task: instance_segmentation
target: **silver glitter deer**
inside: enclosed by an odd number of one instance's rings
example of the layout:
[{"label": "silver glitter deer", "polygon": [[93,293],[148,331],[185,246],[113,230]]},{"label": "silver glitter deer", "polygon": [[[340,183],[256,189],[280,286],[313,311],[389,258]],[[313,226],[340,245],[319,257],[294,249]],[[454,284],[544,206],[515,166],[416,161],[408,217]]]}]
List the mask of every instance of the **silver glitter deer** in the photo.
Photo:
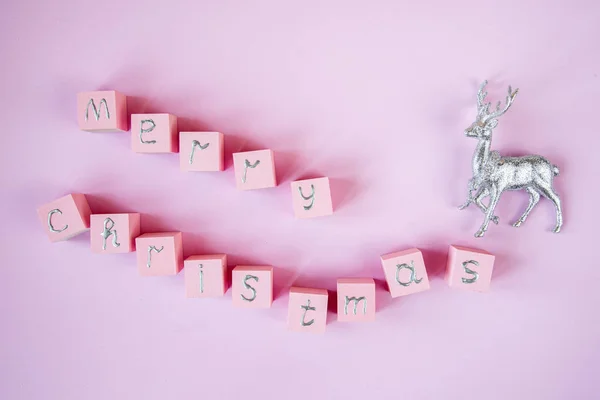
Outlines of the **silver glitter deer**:
[{"label": "silver glitter deer", "polygon": [[[460,206],[461,210],[467,207],[471,204],[475,204],[485,215],[485,219],[479,230],[475,233],[475,237],[482,237],[487,230],[490,220],[498,225],[498,217],[494,215],[494,211],[501,195],[505,190],[526,190],[530,196],[527,208],[513,226],[518,227],[524,222],[542,195],[554,203],[556,211],[556,225],[553,231],[558,233],[561,229],[563,222],[560,197],[553,188],[553,177],[559,174],[559,169],[542,156],[534,155],[519,157],[503,157],[496,151],[490,151],[492,136],[492,131],[498,124],[498,117],[502,116],[509,109],[518,93],[518,89],[514,91],[509,87],[504,108],[499,101],[494,112],[490,111],[491,103],[483,103],[488,92],[484,91],[488,81],[484,81],[477,94],[477,114],[476,121],[465,130],[465,136],[478,139],[478,143],[472,159],[473,176],[468,185],[468,197],[466,202]],[[490,196],[489,205],[484,205],[482,201],[486,196]]]}]

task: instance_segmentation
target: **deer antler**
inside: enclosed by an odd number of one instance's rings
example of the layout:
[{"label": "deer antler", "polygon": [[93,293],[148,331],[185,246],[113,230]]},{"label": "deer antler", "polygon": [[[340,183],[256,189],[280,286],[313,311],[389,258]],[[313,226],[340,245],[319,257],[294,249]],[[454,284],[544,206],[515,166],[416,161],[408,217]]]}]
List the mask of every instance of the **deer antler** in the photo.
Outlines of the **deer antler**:
[{"label": "deer antler", "polygon": [[501,103],[502,102],[498,101],[495,112],[489,112],[489,108],[492,103],[488,103],[486,107],[486,112],[484,116],[486,121],[491,119],[496,118],[502,115],[509,109],[513,102],[518,92],[517,88],[513,93],[511,85],[508,88],[508,94],[506,98],[506,102],[505,107],[501,110]]},{"label": "deer antler", "polygon": [[[485,97],[487,96],[487,92],[484,92],[485,87],[489,81],[485,80],[481,85],[478,91],[477,96],[477,105],[478,111],[482,110],[486,107],[484,103]],[[489,102],[488,105],[489,107]]]}]

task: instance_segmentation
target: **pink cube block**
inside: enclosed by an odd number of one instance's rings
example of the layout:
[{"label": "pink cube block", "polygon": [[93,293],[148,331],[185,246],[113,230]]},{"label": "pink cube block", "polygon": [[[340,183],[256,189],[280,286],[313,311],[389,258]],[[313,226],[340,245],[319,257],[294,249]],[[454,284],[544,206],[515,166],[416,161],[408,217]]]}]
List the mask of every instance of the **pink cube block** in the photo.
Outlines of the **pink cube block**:
[{"label": "pink cube block", "polygon": [[242,190],[248,190],[274,187],[277,186],[273,150],[260,150],[258,151],[242,152],[233,154],[234,165],[236,184],[237,189]]},{"label": "pink cube block", "polygon": [[226,291],[227,256],[223,254],[215,255],[197,255],[188,257],[184,263],[185,284],[186,296],[190,298],[215,297],[223,296]]},{"label": "pink cube block", "polygon": [[427,290],[430,288],[426,269],[421,251],[415,248],[410,249],[381,256],[381,260],[384,272],[392,298],[411,294]]},{"label": "pink cube block", "polygon": [[90,219],[91,211],[86,199],[85,195],[76,193],[67,195],[42,206],[37,209],[38,216],[51,242],[64,241],[88,230],[90,226]]},{"label": "pink cube block", "polygon": [[140,153],[174,153],[178,152],[179,143],[177,127],[177,117],[170,114],[132,114],[131,119],[131,141],[133,151]]},{"label": "pink cube block", "polygon": [[326,328],[328,296],[328,292],[324,289],[313,289],[309,288],[291,287],[289,297],[288,319],[287,324],[289,330],[301,332],[324,333]]},{"label": "pink cube block", "polygon": [[322,178],[310,179],[291,182],[294,214],[298,218],[309,218],[329,215],[333,214],[333,210],[329,180],[326,176]]},{"label": "pink cube block", "polygon": [[180,169],[183,171],[224,171],[224,135],[219,132],[179,132]]},{"label": "pink cube block", "polygon": [[449,253],[445,278],[450,287],[482,292],[489,290],[490,287],[495,256],[483,250],[473,249],[461,246],[451,245],[449,249]]},{"label": "pink cube block", "polygon": [[93,91],[91,92],[83,92],[77,94],[77,114],[78,124],[81,130],[92,132],[103,132],[128,131],[127,100],[126,96],[119,92],[115,91]]},{"label": "pink cube block", "polygon": [[145,233],[135,238],[138,270],[141,276],[155,276],[176,275],[183,267],[183,259],[182,236],[182,232],[163,232],[159,233]]},{"label": "pink cube block", "polygon": [[90,229],[91,241],[91,248],[94,253],[124,253],[136,251],[135,239],[140,233],[140,213],[124,213],[122,214],[93,214],[91,217]]},{"label": "pink cube block", "polygon": [[376,307],[375,302],[376,298],[375,293],[375,281],[370,278],[343,278],[337,280],[337,307],[338,321],[347,322],[354,322],[373,321],[375,318]]},{"label": "pink cube block", "polygon": [[270,308],[273,300],[273,268],[269,266],[237,266],[233,269],[232,276],[232,294],[234,306],[250,308]]}]

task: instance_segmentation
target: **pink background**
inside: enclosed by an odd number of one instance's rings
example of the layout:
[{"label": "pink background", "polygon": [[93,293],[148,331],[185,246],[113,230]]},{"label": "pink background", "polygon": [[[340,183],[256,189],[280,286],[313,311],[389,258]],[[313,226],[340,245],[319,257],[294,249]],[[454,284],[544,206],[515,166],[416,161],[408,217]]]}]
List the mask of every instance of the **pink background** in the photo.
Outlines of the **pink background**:
[{"label": "pink background", "polygon": [[[1,221],[0,316],[0,399],[360,399],[589,399],[598,396],[600,269],[593,248],[598,227],[598,144],[600,3],[596,1],[336,1],[304,2],[277,1],[5,0],[0,7],[2,145],[0,149]],[[64,243],[50,244],[36,216],[35,207],[72,191],[88,193],[93,212],[142,212],[142,232],[182,230],[185,255],[227,252],[229,264],[274,265],[276,301],[269,310],[233,309],[230,291],[219,299],[185,299],[183,277],[140,278],[134,254],[94,255],[89,250],[89,233]],[[506,193],[497,210],[502,224],[492,227],[483,240],[472,238],[483,216],[473,208],[457,211],[464,198],[475,141],[464,137],[463,130],[474,118],[476,85],[489,77],[491,98],[500,98],[509,82],[521,90],[512,109],[500,120],[492,146],[506,154],[541,153],[562,168],[555,184],[564,201],[565,227],[560,235],[550,233],[555,220],[552,203],[543,199],[519,231],[509,225],[525,209],[527,194]],[[222,173],[181,173],[177,155],[137,154],[130,150],[129,134],[92,134],[78,130],[75,112],[77,91],[114,88],[130,96],[130,112],[170,112],[180,117],[179,130],[216,130],[225,133],[226,171]],[[290,284],[334,289],[337,277],[376,277],[378,284],[378,320],[369,324],[341,324],[332,317],[324,336],[286,332],[287,291]],[[490,294],[450,290],[441,279],[449,243],[478,246],[498,256]],[[431,280],[431,291],[393,300],[384,290],[379,255],[415,246],[422,248]],[[273,148],[281,186],[247,193],[235,189],[231,152]],[[300,221],[293,218],[290,185],[291,180],[324,175],[331,178],[336,213],[331,217]]]}]

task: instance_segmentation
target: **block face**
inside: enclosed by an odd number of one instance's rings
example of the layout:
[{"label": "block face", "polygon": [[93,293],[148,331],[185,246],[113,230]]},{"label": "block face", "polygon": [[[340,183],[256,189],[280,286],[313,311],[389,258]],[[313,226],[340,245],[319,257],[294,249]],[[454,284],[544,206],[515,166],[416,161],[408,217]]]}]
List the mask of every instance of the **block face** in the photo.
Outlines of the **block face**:
[{"label": "block face", "polygon": [[79,128],[82,130],[92,132],[104,132],[127,131],[127,97],[118,91],[92,91],[90,92],[82,92],[77,94],[77,116]]},{"label": "block face", "polygon": [[291,182],[293,205],[294,213],[297,218],[310,218],[329,215],[333,214],[333,210],[329,180],[326,176],[322,178],[310,179]]},{"label": "block face", "polygon": [[171,114],[132,114],[131,119],[131,139],[133,151],[140,153],[173,153],[178,152],[179,142],[177,127],[177,117]]},{"label": "block face", "polygon": [[226,291],[226,282],[227,258],[225,254],[218,254],[216,255],[200,255],[187,257],[184,263],[185,286],[186,297],[191,298],[216,297],[223,296]]},{"label": "block face", "polygon": [[135,239],[138,270],[141,276],[155,276],[176,275],[183,267],[182,232],[164,232],[162,233],[147,233],[139,236]]},{"label": "block face", "polygon": [[125,253],[135,251],[135,239],[140,233],[140,213],[123,213],[121,214],[92,214],[90,221],[90,226],[91,248],[94,253]]},{"label": "block face", "polygon": [[233,269],[232,276],[232,294],[234,306],[249,308],[267,308],[271,307],[273,296],[273,268],[268,266],[237,266]]},{"label": "block face", "polygon": [[42,206],[37,209],[38,216],[47,235],[51,242],[55,242],[67,240],[75,236],[88,230],[90,226],[90,219],[91,211],[84,194],[75,193],[67,195]]},{"label": "block face", "polygon": [[430,288],[427,272],[421,251],[415,248],[402,251],[381,256],[382,265],[390,293],[393,298],[411,294],[427,290]]},{"label": "block face", "polygon": [[224,135],[219,132],[179,132],[180,167],[181,171],[224,171]]},{"label": "block face", "polygon": [[257,151],[234,153],[233,156],[236,184],[237,189],[242,190],[248,190],[274,187],[277,186],[274,160],[274,156],[272,150],[261,150]]},{"label": "block face", "polygon": [[450,287],[481,292],[488,291],[491,283],[494,262],[495,256],[482,250],[468,248],[460,246],[450,246],[445,278]]},{"label": "block face", "polygon": [[300,332],[324,333],[326,328],[327,315],[328,293],[326,289],[317,289],[290,287],[289,299],[288,318],[287,324],[289,330]]},{"label": "block face", "polygon": [[346,278],[337,280],[337,305],[338,321],[347,322],[358,322],[373,321],[375,318],[376,307],[375,300],[375,281],[370,278]]}]

